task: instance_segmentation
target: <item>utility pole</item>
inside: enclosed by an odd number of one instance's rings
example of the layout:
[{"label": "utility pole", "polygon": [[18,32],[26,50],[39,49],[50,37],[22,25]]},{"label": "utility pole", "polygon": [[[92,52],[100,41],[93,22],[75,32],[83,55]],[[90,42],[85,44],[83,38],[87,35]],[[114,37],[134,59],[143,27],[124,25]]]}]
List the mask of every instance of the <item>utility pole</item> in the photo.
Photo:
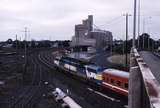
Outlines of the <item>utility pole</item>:
[{"label": "utility pole", "polygon": [[[148,42],[148,50],[152,49],[150,45],[150,39],[151,39],[150,35],[151,37],[150,32],[150,27],[148,27],[148,35],[149,33]],[[149,17],[149,21],[151,18],[153,17]]]},{"label": "utility pole", "polygon": [[24,40],[25,44],[25,52],[23,53],[25,53],[24,57],[25,61],[24,68],[23,81],[24,79],[24,75],[26,72],[27,67],[26,69],[27,65],[27,31],[28,33],[27,27],[24,28],[25,38],[25,42]]},{"label": "utility pole", "polygon": [[27,27],[25,27],[25,32],[24,30],[25,34],[25,67],[27,63]]},{"label": "utility pole", "polygon": [[[143,20],[143,33],[145,33],[145,17]],[[143,35],[143,51],[145,47],[145,38],[144,40],[145,37]]]},{"label": "utility pole", "polygon": [[127,51],[128,47],[128,42],[127,44],[128,40],[128,17],[132,15],[129,14],[127,13],[124,15],[122,15],[126,17],[126,37],[125,50],[126,48],[125,57],[125,62],[127,68],[128,65],[128,49]]},{"label": "utility pole", "polygon": [[128,50],[128,43],[127,45],[128,39],[128,16],[132,16],[127,13],[125,14],[126,20],[126,41],[125,46],[126,52],[125,53],[126,57],[125,55],[125,60],[126,68],[128,65],[128,53],[127,48]]},{"label": "utility pole", "polygon": [[110,54],[112,57],[113,49],[113,38],[111,38],[110,41]]},{"label": "utility pole", "polygon": [[148,37],[148,51],[150,48],[150,34]]},{"label": "utility pole", "polygon": [[154,45],[155,43],[153,38],[152,43],[152,53],[154,50]]},{"label": "utility pole", "polygon": [[138,41],[138,50],[140,46],[140,38],[139,40],[140,32],[140,8],[141,4],[140,0],[139,0],[138,7],[138,39],[137,37]]},{"label": "utility pole", "polygon": [[133,43],[132,44],[133,48],[137,47],[135,46],[136,32],[136,19],[137,5],[137,0],[134,0],[134,14],[133,27]]},{"label": "utility pole", "polygon": [[[146,21],[152,18],[152,17],[149,16],[146,20],[144,17],[143,22],[143,33],[145,33],[146,32],[147,34],[146,25]],[[145,37],[143,35],[143,50],[145,47]],[[150,44],[149,39],[148,37],[147,41],[148,39],[148,51],[150,49],[149,42]],[[148,34],[150,34],[149,31]]]},{"label": "utility pole", "polygon": [[17,33],[16,35],[16,53],[17,51]]},{"label": "utility pole", "polygon": [[128,65],[128,42],[127,44],[128,40],[128,17],[130,16],[132,16],[127,13],[126,16],[126,46],[125,44],[126,50],[126,58],[125,60],[126,64],[126,68]]}]

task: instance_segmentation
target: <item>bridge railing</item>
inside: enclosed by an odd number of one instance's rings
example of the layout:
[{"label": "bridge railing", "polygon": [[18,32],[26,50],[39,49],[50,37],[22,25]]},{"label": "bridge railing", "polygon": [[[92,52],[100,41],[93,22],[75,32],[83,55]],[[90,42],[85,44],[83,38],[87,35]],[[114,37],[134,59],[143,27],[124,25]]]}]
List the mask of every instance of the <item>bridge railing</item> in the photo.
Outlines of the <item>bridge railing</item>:
[{"label": "bridge railing", "polygon": [[143,60],[140,56],[138,52],[135,48],[132,48],[130,56],[130,70],[129,87],[129,98],[128,96],[129,101],[128,102],[129,108],[160,108],[160,85],[157,81],[155,77],[153,75],[150,69],[146,63]]}]

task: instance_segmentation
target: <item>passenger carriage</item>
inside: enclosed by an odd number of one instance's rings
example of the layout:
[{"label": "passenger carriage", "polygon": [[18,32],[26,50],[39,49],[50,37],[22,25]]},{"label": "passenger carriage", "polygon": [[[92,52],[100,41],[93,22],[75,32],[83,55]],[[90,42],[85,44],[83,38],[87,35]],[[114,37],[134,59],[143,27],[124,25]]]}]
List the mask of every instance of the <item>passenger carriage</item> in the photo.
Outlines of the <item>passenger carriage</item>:
[{"label": "passenger carriage", "polygon": [[103,73],[102,77],[103,75],[102,81],[103,79],[102,83],[102,87],[106,89],[109,89],[121,95],[128,96],[128,83],[129,73],[127,72],[114,69],[106,69],[106,71],[105,69]]}]

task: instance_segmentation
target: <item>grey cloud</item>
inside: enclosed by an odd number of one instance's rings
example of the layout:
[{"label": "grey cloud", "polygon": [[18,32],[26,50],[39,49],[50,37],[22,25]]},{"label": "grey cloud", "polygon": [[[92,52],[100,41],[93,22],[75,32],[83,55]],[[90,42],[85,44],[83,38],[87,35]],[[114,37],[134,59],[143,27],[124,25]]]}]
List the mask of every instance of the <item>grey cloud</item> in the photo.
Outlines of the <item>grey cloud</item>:
[{"label": "grey cloud", "polygon": [[[44,39],[49,37],[50,36],[54,39],[71,39],[71,37],[74,33],[74,25],[80,23],[82,19],[86,18],[88,14],[93,14],[94,16],[94,23],[99,26],[103,29],[107,29],[112,31],[114,36],[116,37],[123,38],[124,34],[125,27],[124,23],[125,19],[122,17],[120,21],[118,19],[117,23],[113,24],[105,24],[109,21],[113,19],[118,16],[123,16],[121,15],[127,12],[128,12],[132,14],[133,12],[133,0],[1,0],[0,3],[0,25],[2,26],[0,30],[0,40],[5,40],[10,37],[13,37],[13,35],[17,34],[20,36],[24,35],[21,31],[26,26],[30,29],[31,33],[31,38],[36,39]],[[160,11],[159,5],[160,1],[156,0],[153,4],[152,2],[154,1],[148,0],[142,0],[143,5],[142,6],[142,14],[147,15],[153,14],[158,15],[159,15],[159,9]],[[153,25],[150,26],[155,30],[151,32],[156,38],[159,31],[155,28],[159,27],[160,29],[158,17],[154,19]],[[132,18],[130,18],[130,35],[132,35]],[[152,3],[154,6],[149,7],[149,6]],[[99,25],[104,25],[102,26]]]}]

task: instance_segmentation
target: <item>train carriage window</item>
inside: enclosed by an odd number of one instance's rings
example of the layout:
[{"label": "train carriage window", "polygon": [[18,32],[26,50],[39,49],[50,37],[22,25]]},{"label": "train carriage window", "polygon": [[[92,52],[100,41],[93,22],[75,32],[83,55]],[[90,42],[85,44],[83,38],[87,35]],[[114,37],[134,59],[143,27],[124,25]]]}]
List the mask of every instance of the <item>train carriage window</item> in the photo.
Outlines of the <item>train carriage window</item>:
[{"label": "train carriage window", "polygon": [[128,88],[128,83],[125,83],[124,86],[127,90]]},{"label": "train carriage window", "polygon": [[109,78],[106,78],[106,82],[109,82]]},{"label": "train carriage window", "polygon": [[119,81],[116,82],[118,86],[121,86],[121,82]]},{"label": "train carriage window", "polygon": [[108,78],[104,78],[105,82],[109,82],[109,78],[107,77]]},{"label": "train carriage window", "polygon": [[114,79],[111,79],[111,83],[114,84]]}]

